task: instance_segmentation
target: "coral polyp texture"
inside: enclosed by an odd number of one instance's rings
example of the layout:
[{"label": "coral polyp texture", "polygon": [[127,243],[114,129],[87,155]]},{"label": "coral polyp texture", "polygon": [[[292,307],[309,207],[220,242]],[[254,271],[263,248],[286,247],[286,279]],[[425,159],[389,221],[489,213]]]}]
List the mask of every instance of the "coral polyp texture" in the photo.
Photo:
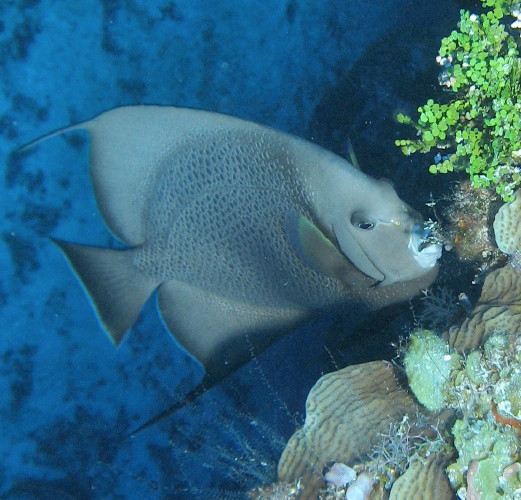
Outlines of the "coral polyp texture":
[{"label": "coral polyp texture", "polygon": [[405,367],[409,385],[420,403],[430,410],[435,411],[442,409],[446,404],[446,394],[450,389],[450,373],[460,366],[460,357],[458,353],[450,349],[447,343],[430,330],[418,330],[411,335],[409,347],[405,356]]},{"label": "coral polyp texture", "polygon": [[[458,491],[459,498],[480,498],[484,499],[521,498],[521,485],[519,472],[511,473],[520,461],[521,401],[521,339],[517,328],[511,331],[507,329],[496,329],[486,340],[483,347],[472,351],[465,357],[458,354],[432,332],[420,331],[413,334],[405,362],[411,389],[421,402],[432,409],[445,407],[456,409],[458,417],[451,430],[458,459],[446,468],[452,487]],[[475,492],[482,496],[469,496],[469,491]],[[501,315],[501,305],[497,311]]]},{"label": "coral polyp texture", "polygon": [[414,119],[403,114],[397,114],[398,122],[415,127],[418,136],[413,139],[398,139],[395,144],[407,155],[417,152],[428,153],[432,150],[436,151],[429,169],[432,174],[460,171],[467,172],[474,186],[480,188],[495,187],[495,191],[506,201],[513,201],[515,188],[521,184],[521,60],[519,56],[520,37],[516,30],[521,27],[519,19],[519,3],[509,0],[486,0],[482,4],[491,9],[479,15],[463,10],[457,28],[442,40],[437,61],[441,67],[439,83],[448,90],[442,103],[430,99],[418,109],[418,118]]},{"label": "coral polyp texture", "polygon": [[521,198],[519,190],[515,194],[515,201],[503,204],[498,211],[495,217],[493,225],[496,242],[499,249],[504,253],[510,255],[521,251]]},{"label": "coral polyp texture", "polygon": [[498,251],[490,232],[488,222],[494,209],[492,198],[489,192],[474,187],[469,180],[464,180],[456,185],[449,197],[450,203],[443,211],[443,216],[447,219],[449,226],[449,232],[448,239],[456,251],[460,260],[482,263],[486,262],[492,265],[497,261]]}]

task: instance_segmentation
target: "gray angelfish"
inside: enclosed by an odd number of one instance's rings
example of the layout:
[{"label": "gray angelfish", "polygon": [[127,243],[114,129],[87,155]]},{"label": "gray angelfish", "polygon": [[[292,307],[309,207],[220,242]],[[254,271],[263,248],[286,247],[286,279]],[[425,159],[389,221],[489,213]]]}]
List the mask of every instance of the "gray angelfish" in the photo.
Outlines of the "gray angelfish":
[{"label": "gray angelfish", "polygon": [[363,305],[373,309],[408,299],[430,284],[436,276],[440,246],[422,244],[423,223],[421,217],[398,197],[391,185],[369,177],[343,159],[305,140],[250,122],[216,113],[171,107],[135,106],[112,109],[91,120],[57,132],[86,128],[91,138],[91,175],[99,209],[110,231],[129,248],[114,250],[57,241],[89,295],[103,327],[117,346],[136,320],[145,302],[156,289],[161,317],[175,339],[205,367],[207,385],[213,385],[262,350],[317,311]]}]

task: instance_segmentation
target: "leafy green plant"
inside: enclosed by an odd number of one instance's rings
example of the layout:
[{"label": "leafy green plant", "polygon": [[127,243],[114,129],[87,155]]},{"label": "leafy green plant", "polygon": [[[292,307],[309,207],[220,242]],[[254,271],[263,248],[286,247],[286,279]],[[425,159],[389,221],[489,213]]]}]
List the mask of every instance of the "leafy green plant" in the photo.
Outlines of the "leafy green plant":
[{"label": "leafy green plant", "polygon": [[417,131],[417,139],[400,139],[395,142],[406,156],[416,152],[427,153],[434,149],[438,151],[428,170],[433,174],[457,171],[466,171],[475,187],[486,188],[493,186],[504,201],[513,201],[515,188],[521,184],[521,69],[520,50],[521,6],[519,1],[509,0],[483,0],[483,5],[492,9],[478,15],[462,9],[458,29],[442,40],[437,61],[443,68],[438,82],[447,88],[449,99],[443,104],[430,99],[418,109],[418,120],[400,113],[396,119],[401,123],[413,126]]}]

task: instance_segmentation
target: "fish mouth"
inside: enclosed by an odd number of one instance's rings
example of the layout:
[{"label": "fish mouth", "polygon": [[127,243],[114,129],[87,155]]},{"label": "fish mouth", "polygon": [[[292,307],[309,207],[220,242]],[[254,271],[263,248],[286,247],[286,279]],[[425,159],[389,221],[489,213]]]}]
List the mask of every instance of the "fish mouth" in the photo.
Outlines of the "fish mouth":
[{"label": "fish mouth", "polygon": [[425,227],[424,223],[418,223],[413,226],[409,243],[408,248],[415,260],[422,269],[430,269],[434,267],[441,256],[442,250],[441,244],[435,243],[430,243],[428,239],[431,234],[431,229]]}]

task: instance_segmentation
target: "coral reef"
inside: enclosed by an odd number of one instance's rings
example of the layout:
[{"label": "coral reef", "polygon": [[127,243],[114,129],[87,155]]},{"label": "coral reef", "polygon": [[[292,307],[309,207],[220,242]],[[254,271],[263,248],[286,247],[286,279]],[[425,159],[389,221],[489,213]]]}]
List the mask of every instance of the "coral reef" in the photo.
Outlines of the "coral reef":
[{"label": "coral reef", "polygon": [[377,361],[350,367],[322,376],[309,393],[306,404],[306,419],[303,428],[297,431],[289,441],[279,462],[278,471],[279,479],[290,482],[304,476],[310,471],[322,478],[322,468],[329,462],[339,462],[349,464],[358,457],[369,453],[378,440],[380,435],[388,430],[389,423],[396,420],[400,421],[405,413],[410,412],[413,416],[416,409],[412,398],[397,384],[392,366],[388,362]]},{"label": "coral reef", "polygon": [[494,266],[498,259],[497,247],[491,235],[488,222],[495,208],[494,199],[490,192],[475,188],[468,179],[457,184],[448,198],[448,206],[441,211],[448,224],[446,239],[455,250],[460,259],[466,261],[475,261],[481,264],[486,263],[486,268]]},{"label": "coral reef", "polygon": [[[303,490],[303,498],[320,498],[326,500],[338,498],[383,498],[392,487],[396,478],[405,472],[412,463],[428,463],[431,456],[444,456],[450,452],[440,433],[452,415],[451,411],[442,415],[424,412],[397,381],[397,372],[389,362],[375,361],[345,368],[322,377],[310,392],[306,405],[306,420],[303,428],[296,431],[288,443],[279,461],[278,474],[280,483],[293,484],[297,481]],[[338,476],[340,471],[345,471],[348,463],[357,476],[349,475],[348,480]],[[334,464],[324,476],[324,469],[328,469],[328,464]]]},{"label": "coral reef", "polygon": [[[456,462],[448,467],[449,477],[454,488],[463,488],[465,475],[467,472],[466,485],[483,494],[482,498],[493,498],[521,496],[521,485],[519,473],[509,474],[507,468],[520,461],[521,397],[521,338],[508,332],[500,331],[493,334],[486,342],[482,350],[476,351],[468,358],[464,368],[451,376],[453,388],[452,404],[460,407],[462,415],[455,423],[452,432],[459,457]],[[469,468],[472,472],[471,478],[467,477]],[[477,464],[470,469],[472,463]]]},{"label": "coral reef", "polygon": [[446,500],[453,497],[453,491],[448,481],[445,471],[449,458],[447,454],[433,454],[426,461],[417,460],[413,461],[403,475],[398,478],[393,486],[390,495],[389,500],[398,500],[418,498],[433,500]]},{"label": "coral reef", "polygon": [[519,332],[521,328],[521,273],[509,265],[491,272],[487,277],[484,283],[481,295],[472,312],[463,322],[460,326],[451,328],[448,335],[449,345],[459,351],[469,352],[483,344],[487,338],[497,331]]},{"label": "coral reef", "polygon": [[[414,333],[405,361],[411,388],[421,402],[434,408],[451,407],[458,411],[458,417],[451,430],[458,459],[447,468],[451,484],[461,498],[468,498],[468,490],[476,491],[484,498],[512,498],[516,495],[521,496],[521,481],[518,473],[506,474],[507,469],[520,461],[521,397],[521,339],[515,330],[495,329],[482,348],[473,351],[465,358],[450,349],[449,344],[424,331]],[[458,359],[457,363],[448,362],[443,365],[444,353],[454,359]],[[419,357],[413,365],[408,366],[408,356]],[[443,380],[432,383],[437,371]],[[436,393],[431,399],[425,395],[428,391]],[[443,388],[438,389],[434,386],[441,383]]]},{"label": "coral reef", "polygon": [[411,498],[446,499],[457,495],[462,499],[521,499],[521,335],[521,272],[508,265],[489,274],[484,284],[481,298],[462,324],[439,337],[434,331],[423,329],[415,330],[402,354],[408,385],[420,405],[415,402],[398,381],[400,372],[388,362],[379,361],[348,367],[322,377],[308,395],[305,426],[293,435],[279,461],[278,474],[280,482],[273,485],[273,489],[298,485],[300,498],[328,500],[353,498],[405,500]]}]

